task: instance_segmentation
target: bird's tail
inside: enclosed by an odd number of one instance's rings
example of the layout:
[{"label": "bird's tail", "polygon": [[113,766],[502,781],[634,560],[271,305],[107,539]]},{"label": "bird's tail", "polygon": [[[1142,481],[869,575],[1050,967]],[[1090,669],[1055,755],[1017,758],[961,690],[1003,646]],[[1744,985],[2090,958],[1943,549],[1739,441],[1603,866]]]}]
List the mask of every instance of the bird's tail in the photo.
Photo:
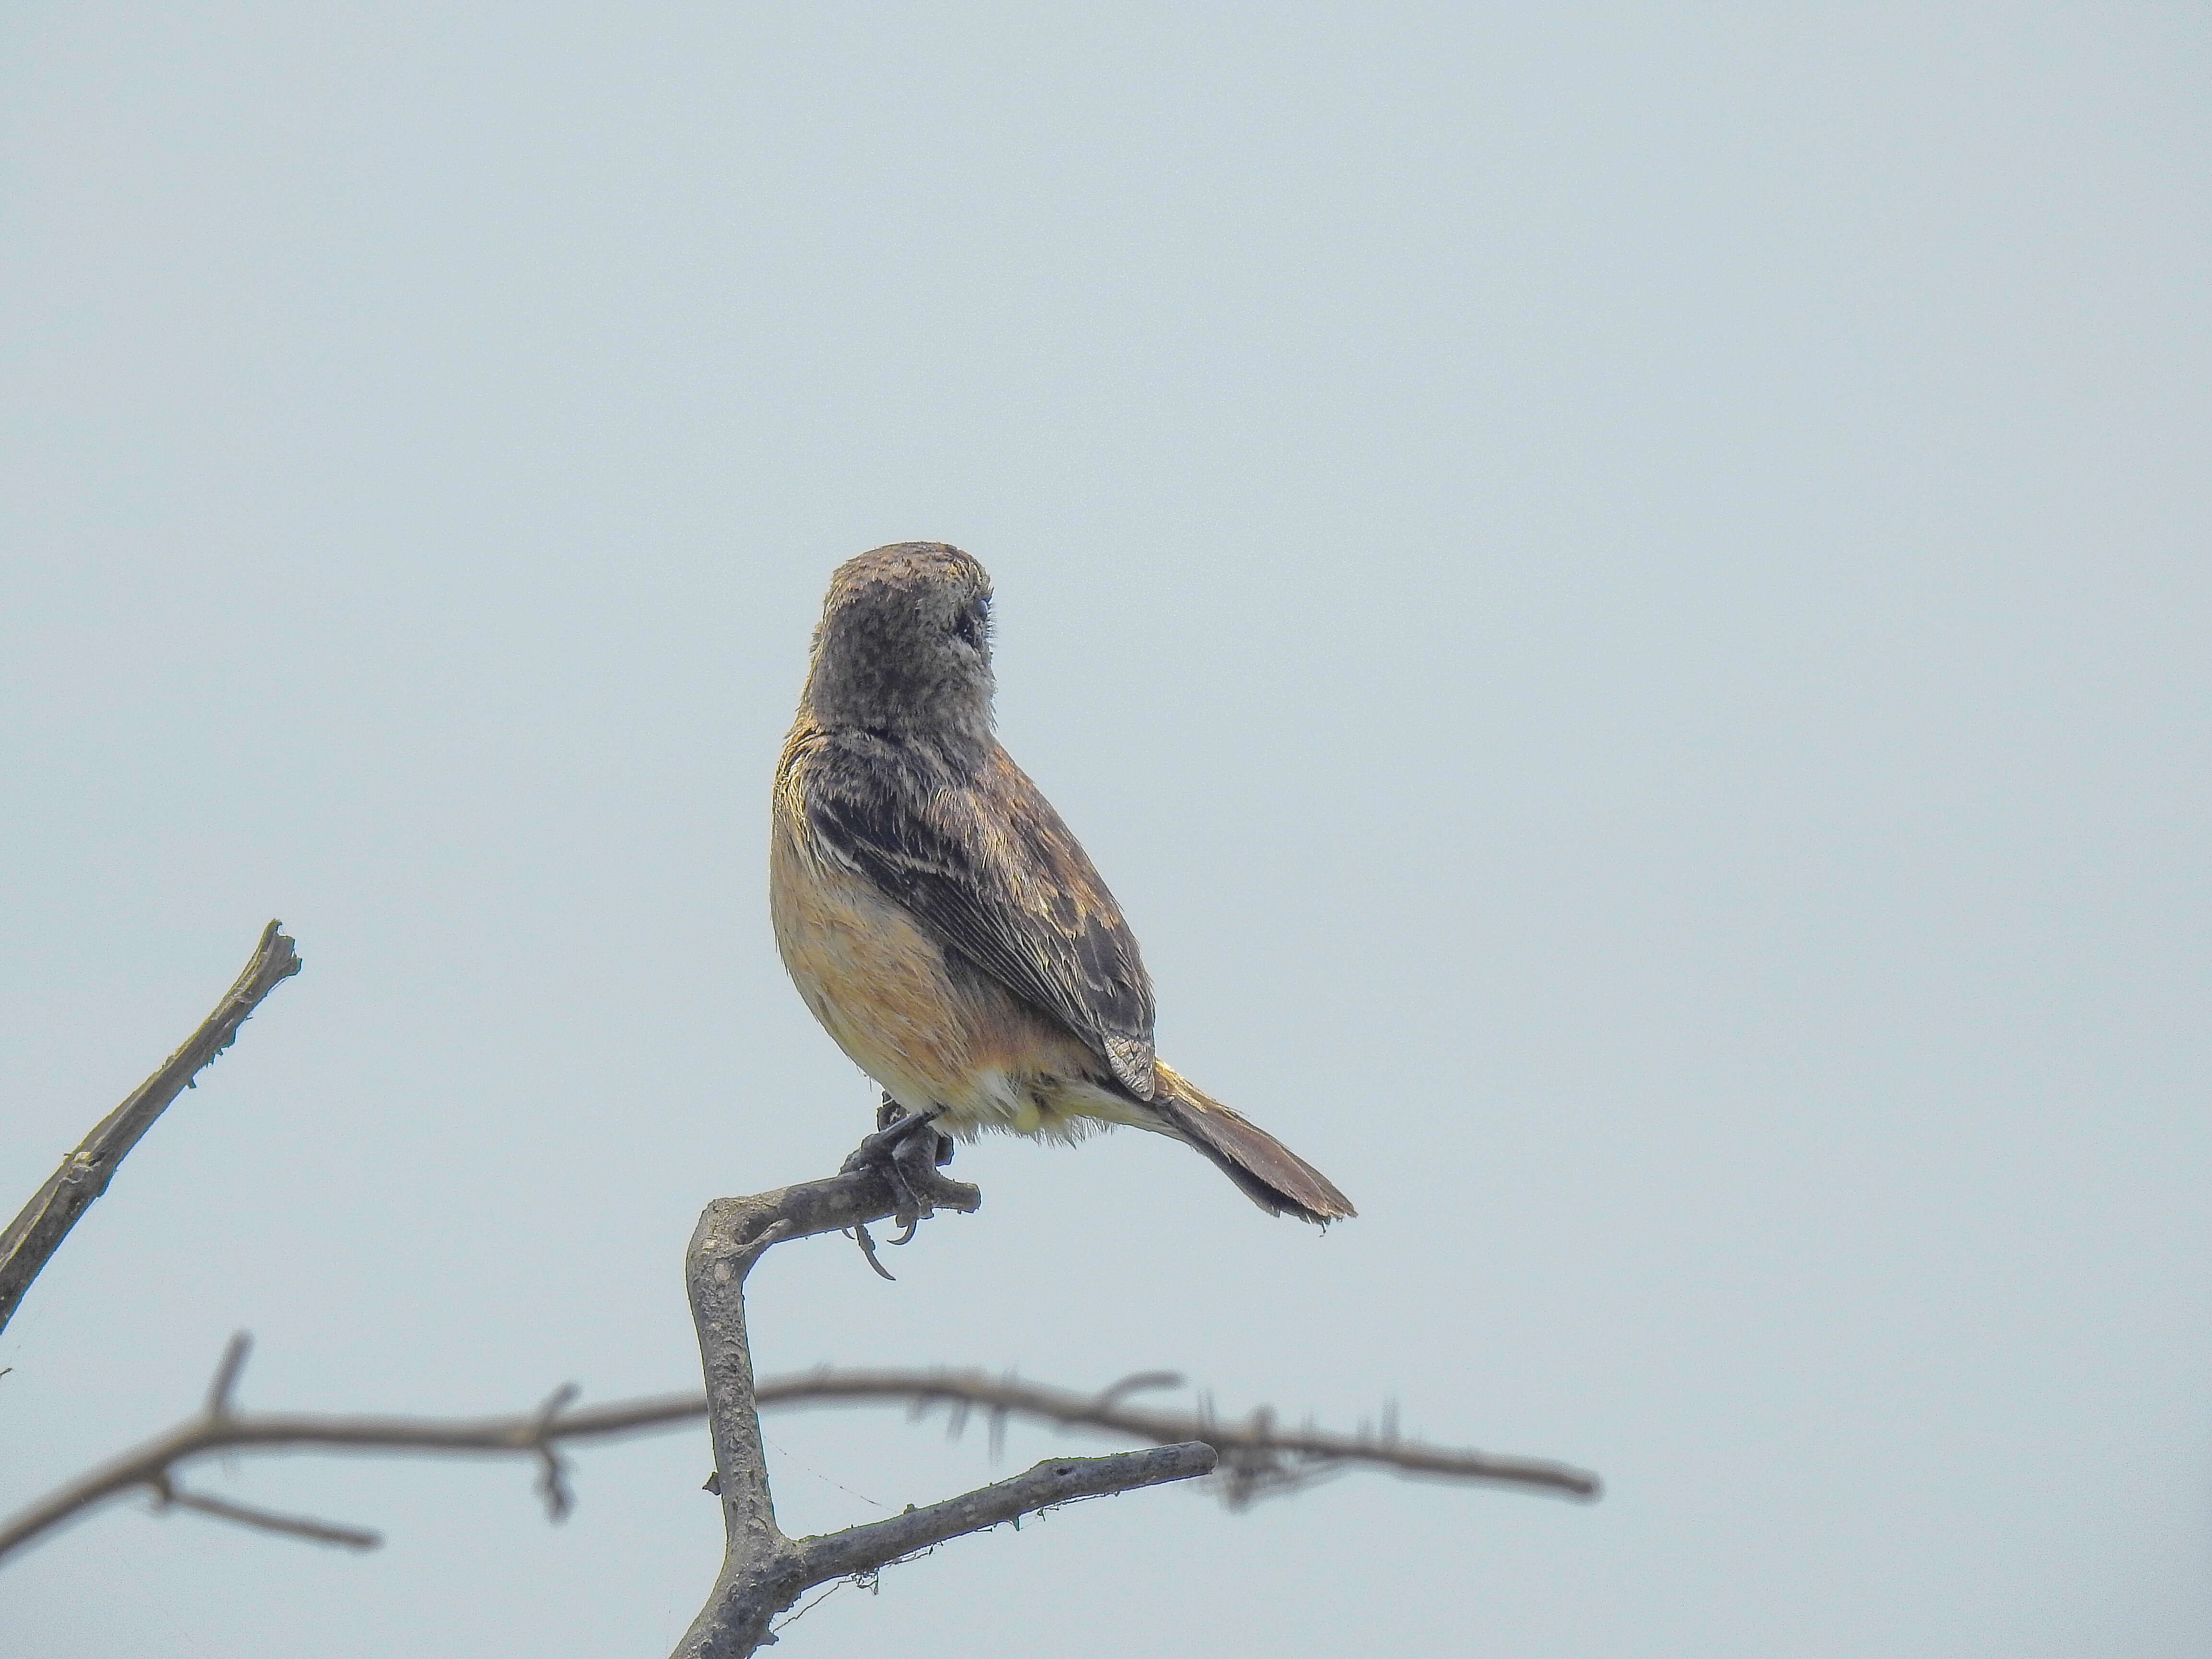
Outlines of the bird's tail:
[{"label": "bird's tail", "polygon": [[1262,1129],[1232,1109],[1209,1097],[1164,1063],[1155,1063],[1155,1091],[1151,1103],[1168,1121],[1173,1131],[1217,1164],[1255,1204],[1274,1214],[1288,1213],[1317,1224],[1356,1215],[1353,1206],[1330,1181]]}]

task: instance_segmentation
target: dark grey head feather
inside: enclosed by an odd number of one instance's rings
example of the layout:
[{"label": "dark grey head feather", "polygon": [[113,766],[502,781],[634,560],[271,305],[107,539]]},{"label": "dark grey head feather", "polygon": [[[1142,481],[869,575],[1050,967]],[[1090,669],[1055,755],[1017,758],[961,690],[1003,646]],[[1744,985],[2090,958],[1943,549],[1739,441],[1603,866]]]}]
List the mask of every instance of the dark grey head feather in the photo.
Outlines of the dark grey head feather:
[{"label": "dark grey head feather", "polygon": [[979,561],[948,544],[918,542],[883,546],[850,560],[835,573],[816,634],[804,702],[823,727],[898,732],[927,732],[980,740],[989,733],[994,689],[988,630],[990,580]]}]

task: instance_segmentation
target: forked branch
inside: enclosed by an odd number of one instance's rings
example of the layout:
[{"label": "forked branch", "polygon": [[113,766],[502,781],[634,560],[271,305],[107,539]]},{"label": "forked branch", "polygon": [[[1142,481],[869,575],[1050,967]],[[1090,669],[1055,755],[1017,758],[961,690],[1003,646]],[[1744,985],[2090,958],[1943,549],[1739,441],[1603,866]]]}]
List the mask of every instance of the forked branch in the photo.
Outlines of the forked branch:
[{"label": "forked branch", "polygon": [[[314,1541],[364,1549],[381,1541],[375,1532],[184,1489],[183,1468],[216,1453],[303,1450],[525,1456],[539,1464],[538,1491],[555,1521],[573,1505],[562,1449],[576,1441],[618,1437],[708,1418],[726,1527],[726,1558],[713,1595],[677,1650],[678,1659],[741,1659],[773,1638],[769,1622],[814,1585],[872,1573],[934,1545],[1060,1504],[1217,1473],[1231,1504],[1299,1486],[1355,1465],[1595,1498],[1597,1477],[1562,1464],[1425,1444],[1401,1437],[1392,1419],[1353,1435],[1279,1427],[1265,1408],[1241,1420],[1129,1404],[1132,1395],[1181,1382],[1169,1373],[1142,1373],[1091,1395],[969,1370],[820,1370],[755,1384],[746,1334],[743,1286],[750,1269],[771,1246],[836,1230],[852,1233],[873,1260],[866,1224],[894,1216],[908,1226],[938,1209],[975,1211],[981,1194],[910,1158],[877,1158],[869,1145],[837,1176],[708,1205],[687,1249],[686,1274],[708,1392],[578,1407],[570,1384],[528,1413],[466,1419],[244,1412],[233,1402],[249,1344],[242,1333],[228,1346],[197,1415],[60,1488],[0,1527],[0,1559],[106,1500],[136,1491],[170,1507]],[[1056,1458],[973,1492],[839,1533],[792,1540],[776,1524],[757,1424],[760,1407],[884,1402],[947,1408],[957,1425],[980,1410],[998,1432],[1009,1419],[1036,1419],[1153,1442],[1148,1449],[1092,1458]],[[194,1036],[92,1133],[0,1237],[0,1324],[137,1141],[276,986],[301,968],[291,941],[271,922],[245,973]]]},{"label": "forked branch", "polygon": [[[1131,1394],[1181,1382],[1170,1374],[1144,1373],[1089,1395],[969,1371],[822,1370],[757,1383],[751,1370],[743,1291],[747,1273],[769,1248],[798,1237],[864,1225],[898,1212],[902,1196],[878,1170],[852,1169],[836,1177],[709,1204],[687,1250],[686,1278],[708,1383],[708,1410],[726,1528],[726,1560],[710,1598],[675,1651],[676,1659],[742,1659],[770,1638],[770,1621],[817,1583],[869,1574],[919,1549],[1075,1496],[1099,1495],[1218,1471],[1231,1504],[1300,1486],[1358,1463],[1445,1479],[1500,1483],[1591,1498],[1600,1490],[1597,1477],[1562,1464],[1427,1445],[1400,1437],[1393,1421],[1353,1436],[1278,1426],[1265,1409],[1232,1424],[1206,1410],[1180,1413],[1127,1404]],[[1017,1416],[1154,1441],[1153,1450],[1097,1459],[1055,1460],[976,1492],[837,1534],[791,1540],[776,1525],[757,1417],[761,1407],[890,1401],[988,1414],[995,1429]],[[942,1206],[973,1211],[981,1201],[975,1189],[948,1183],[932,1198]]]},{"label": "forked branch", "polygon": [[[303,1451],[530,1457],[544,1466],[538,1487],[554,1519],[569,1504],[562,1449],[576,1443],[611,1440],[687,1425],[706,1413],[706,1399],[694,1393],[573,1407],[568,1389],[532,1411],[474,1418],[251,1412],[235,1408],[231,1398],[249,1344],[242,1333],[228,1347],[202,1413],[90,1471],[0,1525],[0,1560],[96,1506],[136,1491],[152,1496],[158,1508],[175,1507],[316,1541],[368,1549],[381,1541],[376,1532],[338,1522],[277,1515],[183,1488],[179,1479],[186,1467],[216,1455]],[[996,1428],[1014,1419],[1090,1429],[1170,1444],[1181,1441],[1209,1446],[1220,1460],[1216,1474],[1232,1504],[1253,1494],[1241,1489],[1253,1468],[1286,1467],[1297,1485],[1320,1473],[1362,1465],[1405,1473],[1595,1496],[1596,1477],[1554,1463],[1462,1450],[1399,1437],[1389,1431],[1348,1436],[1276,1428],[1265,1408],[1238,1419],[1125,1408],[1117,1402],[1136,1388],[1170,1386],[1181,1380],[1167,1373],[1144,1374],[1093,1394],[969,1371],[825,1369],[759,1382],[755,1398],[761,1407],[877,1403],[978,1411]]]},{"label": "forked branch", "polygon": [[697,1395],[643,1399],[586,1408],[565,1409],[574,1390],[562,1389],[544,1407],[513,1415],[457,1419],[239,1411],[232,1399],[250,1341],[242,1332],[229,1343],[200,1413],[61,1487],[0,1526],[0,1562],[39,1537],[105,1502],[135,1491],[149,1494],[159,1507],[176,1507],[318,1541],[368,1548],[380,1541],[375,1532],[334,1522],[283,1516],[182,1489],[179,1474],[187,1466],[216,1454],[307,1450],[528,1457],[544,1466],[539,1489],[554,1519],[565,1512],[568,1498],[557,1449],[573,1442],[617,1438],[695,1421],[705,1406]]}]

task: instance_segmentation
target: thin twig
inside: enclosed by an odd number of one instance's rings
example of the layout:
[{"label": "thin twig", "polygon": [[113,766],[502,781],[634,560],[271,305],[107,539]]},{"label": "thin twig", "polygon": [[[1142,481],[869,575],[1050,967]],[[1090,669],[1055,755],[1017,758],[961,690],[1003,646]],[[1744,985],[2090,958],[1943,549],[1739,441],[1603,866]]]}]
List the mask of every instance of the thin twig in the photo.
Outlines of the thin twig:
[{"label": "thin twig", "polygon": [[[173,1483],[184,1466],[223,1452],[316,1449],[333,1452],[530,1456],[545,1463],[556,1443],[608,1439],[690,1423],[704,1413],[704,1401],[698,1395],[636,1400],[564,1411],[574,1393],[564,1389],[533,1412],[506,1416],[461,1419],[244,1412],[229,1405],[227,1384],[234,1384],[246,1345],[234,1337],[207,1396],[222,1409],[204,1412],[74,1480],[0,1526],[0,1560],[101,1503],[137,1489],[214,1515],[224,1499],[188,1503]],[[566,1482],[556,1475],[556,1490],[566,1499]]]},{"label": "thin twig", "polygon": [[1212,1447],[1194,1443],[1089,1458],[1048,1460],[1014,1477],[945,1501],[834,1534],[796,1541],[810,1586],[884,1566],[921,1549],[1060,1504],[1203,1475],[1213,1470],[1217,1460]]},{"label": "thin twig", "polygon": [[1099,1392],[1094,1401],[1100,1409],[1109,1409],[1125,1397],[1133,1393],[1183,1387],[1185,1380],[1182,1374],[1170,1371],[1158,1370],[1133,1373],[1117,1381]]},{"label": "thin twig", "polygon": [[1140,1374],[1093,1395],[971,1370],[823,1370],[760,1381],[756,1391],[759,1407],[876,1402],[974,1407],[1129,1436],[1160,1445],[1200,1440],[1224,1455],[1251,1454],[1344,1466],[1364,1465],[1405,1474],[1517,1486],[1588,1499],[1600,1495],[1598,1476],[1557,1462],[1492,1454],[1406,1439],[1392,1431],[1383,1437],[1279,1426],[1264,1407],[1241,1425],[1225,1423],[1203,1405],[1197,1412],[1176,1412],[1121,1403],[1133,1387],[1169,1386],[1167,1373]]},{"label": "thin twig", "polygon": [[207,1495],[171,1489],[161,1501],[163,1505],[184,1508],[242,1525],[310,1540],[365,1551],[380,1547],[383,1536],[374,1530],[264,1510]]},{"label": "thin twig", "polygon": [[773,1632],[779,1632],[811,1611],[840,1590],[857,1581],[848,1578],[839,1582],[786,1617],[777,1621],[772,1627]]},{"label": "thin twig", "polygon": [[208,1392],[204,1408],[206,1415],[211,1419],[219,1419],[228,1413],[235,1388],[251,1349],[252,1340],[250,1334],[242,1330],[234,1334],[219,1364]]},{"label": "thin twig", "polygon": [[32,1283],[86,1210],[103,1194],[123,1160],[177,1096],[234,1041],[240,1027],[278,982],[300,971],[302,963],[276,921],[265,927],[252,959],[212,1013],[165,1063],[89,1133],[0,1235],[0,1328],[4,1328]]}]

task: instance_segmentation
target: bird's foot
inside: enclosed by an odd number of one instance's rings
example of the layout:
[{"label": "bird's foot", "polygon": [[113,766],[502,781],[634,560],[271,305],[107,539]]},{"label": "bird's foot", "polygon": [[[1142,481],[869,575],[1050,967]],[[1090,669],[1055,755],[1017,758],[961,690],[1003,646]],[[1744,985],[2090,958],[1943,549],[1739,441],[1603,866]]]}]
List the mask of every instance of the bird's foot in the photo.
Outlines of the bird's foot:
[{"label": "bird's foot", "polygon": [[938,1174],[939,1167],[951,1159],[952,1141],[931,1126],[942,1109],[910,1116],[887,1097],[878,1115],[878,1131],[865,1139],[842,1164],[840,1173],[878,1172],[889,1182],[897,1200],[894,1219],[905,1231],[895,1243],[908,1243],[920,1220],[930,1218],[939,1207],[971,1212],[981,1206],[980,1188]]},{"label": "bird's foot", "polygon": [[[908,1135],[917,1133],[917,1124],[931,1123],[946,1109],[939,1105],[916,1119],[887,1091],[884,1093],[877,1112],[877,1135],[862,1143],[862,1153],[878,1141],[891,1145],[901,1141]],[[937,1133],[934,1162],[939,1168],[952,1161],[957,1146],[950,1136]]]}]

